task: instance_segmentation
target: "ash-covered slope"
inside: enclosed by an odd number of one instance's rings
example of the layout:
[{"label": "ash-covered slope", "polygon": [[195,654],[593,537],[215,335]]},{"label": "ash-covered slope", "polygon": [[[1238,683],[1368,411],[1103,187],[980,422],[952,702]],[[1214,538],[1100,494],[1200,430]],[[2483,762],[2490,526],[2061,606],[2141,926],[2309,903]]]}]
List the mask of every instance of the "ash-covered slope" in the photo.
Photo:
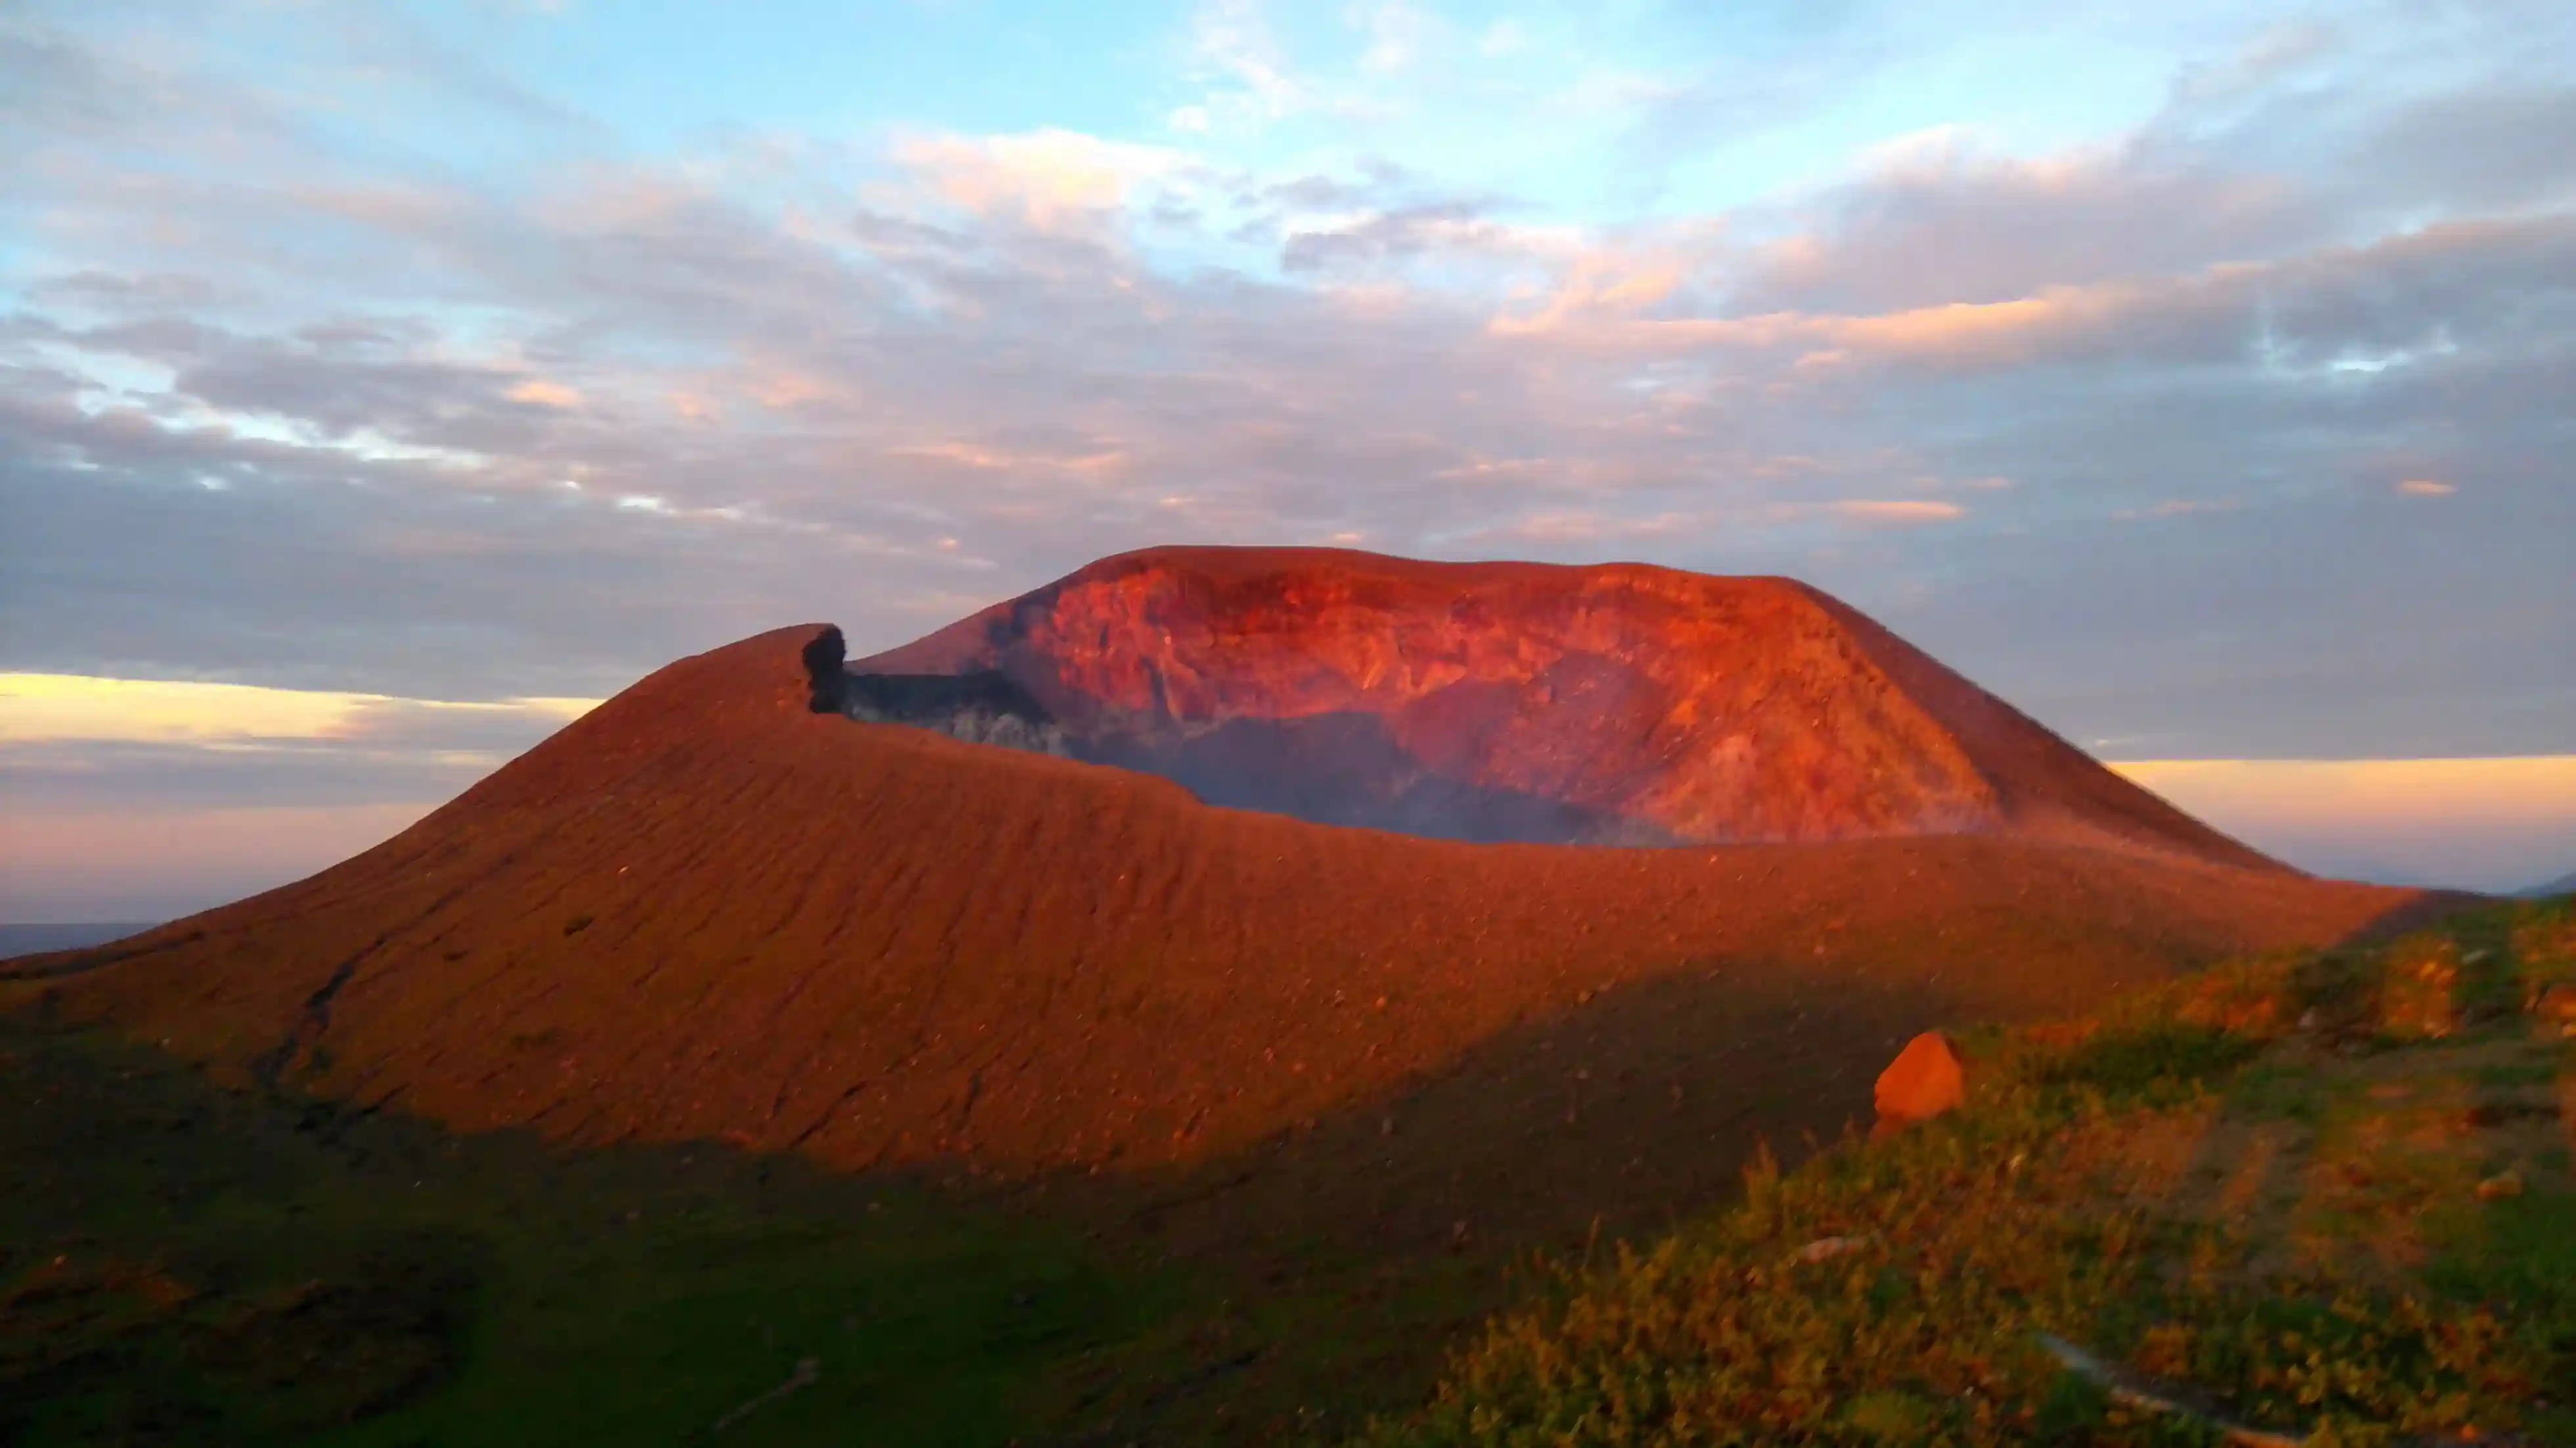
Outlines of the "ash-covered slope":
[{"label": "ash-covered slope", "polygon": [[[2417,896],[2169,857],[1978,836],[1635,851],[1431,841],[1208,807],[1154,778],[817,712],[842,669],[839,632],[807,625],[679,661],[611,700],[392,841],[310,879],[95,951],[11,962],[0,977],[239,1077],[266,1076],[471,1127],[525,1124],[577,1142],[715,1137],[856,1166],[962,1158],[999,1171],[1186,1161],[1366,1110],[1365,1150],[1430,1154],[1421,1170],[1454,1185],[1472,1155],[1495,1182],[1524,1179],[1567,1141],[1670,1162],[1724,1182],[1752,1131],[1784,1135],[1781,1112],[1867,1112],[1869,1075],[1903,1034],[1935,1022],[2077,1008],[2103,992],[2229,952],[2337,939]],[[1456,1126],[1380,1140],[1376,1112],[1477,1059],[1503,1084],[1459,1093]],[[1556,1123],[1578,1045],[1593,1079],[1653,1102],[1573,1135]],[[1567,1022],[1566,1046],[1513,1067],[1514,1042]]]},{"label": "ash-covered slope", "polygon": [[1787,579],[1714,577],[1638,565],[1437,564],[1340,550],[1164,548],[1110,558],[911,644],[853,665],[858,678],[957,675],[1016,685],[1075,756],[1170,777],[1209,802],[1452,838],[1605,843],[1811,841],[1926,834],[1987,834],[2124,844],[2253,867],[2272,863],[2167,805],[1840,602]]}]

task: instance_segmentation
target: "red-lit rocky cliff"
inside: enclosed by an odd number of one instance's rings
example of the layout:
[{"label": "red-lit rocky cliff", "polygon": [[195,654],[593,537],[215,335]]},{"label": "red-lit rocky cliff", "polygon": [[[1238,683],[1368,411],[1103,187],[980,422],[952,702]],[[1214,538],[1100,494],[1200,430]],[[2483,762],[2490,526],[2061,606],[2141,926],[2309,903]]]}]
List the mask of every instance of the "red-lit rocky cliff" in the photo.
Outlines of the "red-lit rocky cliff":
[{"label": "red-lit rocky cliff", "polygon": [[2047,730],[1831,597],[1786,579],[1714,577],[1639,565],[1434,564],[1339,550],[1167,548],[1108,558],[914,643],[851,665],[854,675],[967,675],[1003,681],[1036,702],[1078,757],[1162,774],[1214,803],[1455,838],[1608,843],[1814,841],[1898,835],[1992,834],[2141,847],[2248,866],[2269,862],[2113,774]]}]

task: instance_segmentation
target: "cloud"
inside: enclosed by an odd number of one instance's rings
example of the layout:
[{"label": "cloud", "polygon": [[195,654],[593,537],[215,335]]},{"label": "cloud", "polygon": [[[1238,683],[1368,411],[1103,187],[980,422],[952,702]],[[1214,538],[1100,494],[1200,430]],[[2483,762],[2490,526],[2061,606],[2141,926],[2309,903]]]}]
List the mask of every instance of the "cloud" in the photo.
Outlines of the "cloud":
[{"label": "cloud", "polygon": [[2112,515],[2123,522],[2145,519],[2165,519],[2199,514],[2235,512],[2243,505],[2236,499],[2165,499],[2145,509],[2122,509]]},{"label": "cloud", "polygon": [[569,386],[543,379],[531,379],[512,386],[505,395],[511,400],[554,409],[571,409],[581,405],[581,394]]},{"label": "cloud", "polygon": [[[0,669],[178,690],[158,705],[0,715],[9,839],[89,840],[57,869],[21,849],[0,871],[75,899],[132,901],[138,881],[99,873],[121,853],[195,880],[196,905],[313,868],[392,829],[555,727],[543,699],[603,697],[673,657],[797,619],[837,619],[861,652],[898,643],[1104,554],[1156,542],[1343,542],[1424,555],[1615,559],[1802,577],[1849,599],[2063,733],[2169,757],[2560,755],[2576,732],[2575,587],[2561,541],[2576,534],[2576,165],[2565,148],[2569,27],[2534,6],[2342,9],[2308,29],[2235,21],[2149,112],[2076,141],[1969,103],[1920,115],[1969,124],[1884,138],[1917,83],[1993,40],[1994,25],[1861,6],[1676,8],[1452,32],[1368,7],[1307,11],[1232,1],[1195,10],[1162,79],[1101,54],[1062,60],[1141,131],[965,127],[960,106],[801,129],[763,105],[723,132],[589,121],[461,43],[363,10],[42,7],[0,20],[0,518]],[[2498,817],[2484,837],[2369,835],[2362,818],[2310,812],[2275,845],[2316,866],[2401,874],[2546,832]],[[306,853],[217,878],[225,840],[273,827]]]},{"label": "cloud", "polygon": [[2314,872],[2397,883],[2508,891],[2560,875],[2576,857],[2576,755],[2488,758],[2144,761],[2114,764],[2114,770],[2246,841]]},{"label": "cloud", "polygon": [[979,217],[1013,219],[1043,232],[1091,220],[1119,207],[1143,182],[1172,173],[1180,163],[1176,154],[1158,148],[1116,143],[1075,132],[1050,129],[1023,134],[977,137],[946,135],[905,137],[894,144],[893,157],[941,199]]},{"label": "cloud", "polygon": [[1561,255],[1577,244],[1571,232],[1514,226],[1491,218],[1495,202],[1480,198],[1454,198],[1398,206],[1289,229],[1280,251],[1280,267],[1287,273],[1365,272],[1388,264],[1427,258],[1519,262]]},{"label": "cloud", "polygon": [[179,680],[21,674],[0,675],[0,772],[7,825],[0,840],[0,919],[153,919],[192,911],[316,871],[395,832],[592,707],[591,699],[514,699],[467,702]]},{"label": "cloud", "polygon": [[1829,505],[1831,511],[1842,517],[1878,523],[1914,524],[1955,520],[1966,516],[1966,509],[1958,504],[1935,500],[1842,500]]},{"label": "cloud", "polygon": [[1297,73],[1274,36],[1262,0],[1201,0],[1190,23],[1186,65],[1190,77],[1209,88],[1196,104],[1184,108],[1200,131],[1254,129],[1287,117],[1314,104],[1313,87]]},{"label": "cloud", "polygon": [[295,690],[205,681],[144,680],[46,674],[0,673],[0,746],[81,741],[160,744],[241,745],[295,741],[388,742],[427,739],[443,747],[470,747],[469,741],[495,736],[525,742],[534,728],[540,737],[594,707],[597,700],[549,698],[467,702],[399,698],[334,691]]},{"label": "cloud", "polygon": [[[1526,196],[1393,128],[1331,130],[1340,77],[1293,64],[1289,12],[1215,4],[1197,14],[1183,85],[1135,98],[1146,120],[1197,108],[1207,127],[1137,140],[1059,130],[724,135],[644,155],[465,87],[447,100],[458,126],[531,142],[464,168],[363,118],[229,78],[180,23],[150,50],[99,31],[41,31],[60,80],[11,98],[26,145],[0,178],[0,215],[32,219],[0,267],[0,668],[441,699],[607,694],[671,657],[790,620],[831,617],[880,648],[1110,552],[1154,542],[1361,539],[1395,552],[1649,561],[1813,578],[2072,733],[2150,733],[2200,749],[2549,750],[2576,727],[2576,681],[2539,624],[2576,609],[2556,540],[2576,528],[2567,397],[2576,382],[2576,232],[2545,147],[2473,153],[2552,112],[2545,76],[2489,86],[2482,71],[2373,89],[2344,73],[2346,41],[2191,91],[2125,134],[2036,151],[1972,129],[1882,148],[1831,181],[1718,211],[1627,208],[1609,160],[1578,204],[1533,162]],[[1854,15],[1811,33],[1773,16],[1801,107],[1825,94],[1797,78],[1867,38]],[[1638,115],[1674,78],[1635,67],[1600,104]],[[2478,480],[2440,508],[2400,506],[2398,478]],[[2413,146],[2405,169],[2375,177],[2361,162]]]},{"label": "cloud", "polygon": [[2517,326],[2501,309],[2542,299],[2551,307],[2576,307],[2576,213],[2439,223],[2358,246],[2329,246],[2270,263],[2219,263],[2187,273],[2043,287],[2011,299],[1926,305],[1879,313],[1764,312],[1745,315],[1652,315],[1648,309],[1672,294],[1674,278],[1649,272],[1603,288],[1576,274],[1536,312],[1495,316],[1497,335],[1562,337],[1572,344],[1642,353],[1739,352],[1779,354],[1815,369],[1874,363],[1975,370],[2137,361],[2185,365],[2240,361],[2276,370],[2382,370],[2458,344],[2457,332]]},{"label": "cloud", "polygon": [[42,808],[11,801],[12,829],[0,832],[0,922],[157,921],[175,918],[303,878],[397,834],[436,807],[436,797],[362,805],[193,807],[185,801],[127,809],[103,808],[90,799],[68,808]]},{"label": "cloud", "polygon": [[0,836],[0,919],[145,919],[177,914],[289,881],[383,839],[592,707],[588,699],[521,699],[463,702],[195,681],[0,674],[0,766],[7,827]]},{"label": "cloud", "polygon": [[1952,126],[1886,143],[1864,159],[1859,177],[1800,204],[1789,232],[1757,250],[1732,299],[1738,309],[1905,313],[1937,305],[2007,304],[2043,292],[2070,294],[2112,283],[2279,257],[2333,237],[2332,219],[2294,177],[2221,167],[2203,152],[2174,150],[2141,137],[2035,157],[1996,151],[1978,134]]},{"label": "cloud", "polygon": [[2429,498],[2451,496],[2458,491],[2455,485],[2428,479],[2408,479],[2397,484],[2397,491],[2404,496]]},{"label": "cloud", "polygon": [[1388,73],[1403,71],[1423,58],[1425,51],[1445,44],[1449,38],[1447,25],[1439,16],[1395,0],[1382,0],[1361,13],[1360,23],[1368,42],[1357,64],[1365,72]]}]

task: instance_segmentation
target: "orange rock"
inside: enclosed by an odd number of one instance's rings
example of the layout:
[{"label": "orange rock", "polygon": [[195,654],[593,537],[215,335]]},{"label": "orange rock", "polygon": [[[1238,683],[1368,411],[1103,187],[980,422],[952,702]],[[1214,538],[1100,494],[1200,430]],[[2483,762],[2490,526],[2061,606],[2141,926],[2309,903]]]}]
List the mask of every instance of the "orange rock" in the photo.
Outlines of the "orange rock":
[{"label": "orange rock", "polygon": [[1875,1105],[1881,1123],[1905,1124],[1930,1119],[1965,1103],[1965,1077],[1962,1063],[1945,1033],[1930,1030],[1914,1037],[1881,1074],[1875,1087]]},{"label": "orange rock", "polygon": [[2576,1039],[2576,982],[2559,982],[2540,992],[2531,1002],[2531,1011],[2545,1027],[2554,1029],[2563,1036]]}]

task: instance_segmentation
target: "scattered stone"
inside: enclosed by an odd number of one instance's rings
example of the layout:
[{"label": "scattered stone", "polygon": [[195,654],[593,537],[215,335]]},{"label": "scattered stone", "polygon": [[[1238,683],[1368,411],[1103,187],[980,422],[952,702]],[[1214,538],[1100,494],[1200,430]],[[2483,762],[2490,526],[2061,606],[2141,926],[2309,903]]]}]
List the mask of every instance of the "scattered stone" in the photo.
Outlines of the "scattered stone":
[{"label": "scattered stone", "polygon": [[799,1360],[789,1378],[778,1386],[744,1403],[717,1420],[707,1431],[710,1436],[719,1435],[759,1408],[819,1381],[819,1359],[808,1357]]},{"label": "scattered stone", "polygon": [[2538,996],[2533,1005],[2533,1013],[2545,1024],[2556,1026],[2563,1035],[2576,1036],[2576,982],[2560,982],[2549,987]]},{"label": "scattered stone", "polygon": [[2481,1200],[2492,1201],[2520,1196],[2523,1190],[2523,1179],[2517,1171],[2507,1171],[2480,1182],[2477,1188],[2477,1194]]},{"label": "scattered stone", "polygon": [[1855,1236],[1832,1236],[1810,1242],[1801,1247],[1796,1254],[1797,1261],[1812,1264],[1858,1250],[1875,1240],[1876,1234],[1871,1233]]},{"label": "scattered stone", "polygon": [[1877,1079],[1874,1100],[1881,1128],[1925,1121],[1959,1107],[1965,1101],[1965,1069],[1947,1035],[1937,1030],[1921,1033],[1911,1040]]},{"label": "scattered stone", "polygon": [[2281,1433],[2232,1421],[2207,1404],[2191,1401],[2181,1392],[2157,1388],[2140,1381],[2074,1343],[2042,1331],[2035,1336],[2040,1346],[2070,1371],[2097,1384],[2118,1404],[2154,1414],[2176,1417],[2207,1425],[2228,1448],[2305,1448],[2310,1435]]}]

